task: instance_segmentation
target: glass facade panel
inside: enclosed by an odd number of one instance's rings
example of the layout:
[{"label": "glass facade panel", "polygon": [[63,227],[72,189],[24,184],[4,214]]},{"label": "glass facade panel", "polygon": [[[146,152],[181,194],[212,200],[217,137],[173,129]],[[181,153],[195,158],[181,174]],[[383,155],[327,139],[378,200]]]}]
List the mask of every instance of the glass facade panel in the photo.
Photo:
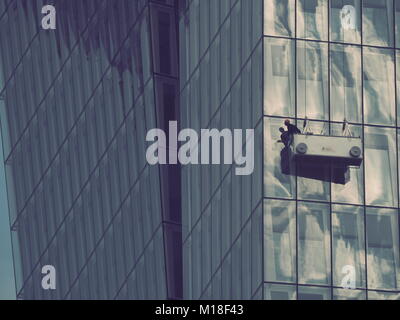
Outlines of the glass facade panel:
[{"label": "glass facade panel", "polygon": [[297,5],[297,36],[300,38],[309,39],[328,40],[328,0],[298,0]]},{"label": "glass facade panel", "polygon": [[302,118],[307,117],[311,119],[329,119],[329,98],[328,94],[329,90],[328,71],[328,45],[325,43],[298,41],[297,44],[297,116]]},{"label": "glass facade panel", "polygon": [[[398,198],[397,189],[397,170],[396,147],[396,134],[395,129],[371,127],[365,127],[364,139],[365,147],[365,182],[366,204],[371,205],[392,207],[397,205]],[[371,180],[371,184],[367,182]]]},{"label": "glass facade panel", "polygon": [[398,293],[383,292],[373,291],[369,291],[368,294],[368,299],[371,300],[400,300],[400,294]]},{"label": "glass facade panel", "polygon": [[363,10],[363,40],[364,44],[389,47],[393,47],[393,0],[362,0]]},{"label": "glass facade panel", "polygon": [[272,35],[292,37],[294,34],[295,26],[295,8],[296,0],[264,0],[264,35]]},{"label": "glass facade panel", "polygon": [[349,43],[361,43],[361,0],[331,0],[330,3],[330,36],[332,41],[337,41]]},{"label": "glass facade panel", "polygon": [[264,299],[267,300],[296,300],[296,286],[290,285],[269,284],[265,284],[264,287]]},{"label": "glass facade panel", "polygon": [[329,288],[319,287],[303,286],[299,286],[298,289],[298,300],[330,300],[331,298],[331,289]]},{"label": "glass facade panel", "polygon": [[313,203],[298,202],[298,257],[298,282],[304,284],[310,284],[329,285],[331,281],[330,270],[330,228],[329,205]]},{"label": "glass facade panel", "polygon": [[347,273],[346,268],[349,265],[355,272],[355,281],[354,285],[358,288],[364,288],[366,284],[365,281],[365,248],[364,225],[364,211],[363,207],[336,205],[332,205],[332,235],[333,257],[333,266],[334,270],[333,275],[333,285],[340,287],[343,286],[342,282]]},{"label": "glass facade panel", "polygon": [[333,289],[333,300],[365,300],[366,298],[366,292],[364,291],[359,290],[341,289]]},{"label": "glass facade panel", "polygon": [[350,122],[362,123],[362,88],[361,84],[362,80],[361,55],[361,49],[355,46],[335,45],[331,45],[330,50],[330,97],[331,119],[333,121],[342,121],[345,119]]},{"label": "glass facade panel", "polygon": [[363,67],[364,97],[364,121],[369,124],[395,125],[395,113],[396,107],[395,93],[394,58],[393,51],[386,49],[364,48]]},{"label": "glass facade panel", "polygon": [[295,117],[295,89],[296,83],[295,68],[295,54],[294,41],[292,40],[277,39],[273,38],[266,38],[264,48],[264,114],[269,115],[276,115],[290,117]]},{"label": "glass facade panel", "polygon": [[398,290],[400,286],[399,251],[399,231],[398,210],[390,209],[367,208],[366,213],[367,251],[368,289]]},{"label": "glass facade panel", "polygon": [[267,281],[296,283],[296,231],[295,208],[295,202],[291,201],[267,200],[264,203],[264,258],[265,278]]}]

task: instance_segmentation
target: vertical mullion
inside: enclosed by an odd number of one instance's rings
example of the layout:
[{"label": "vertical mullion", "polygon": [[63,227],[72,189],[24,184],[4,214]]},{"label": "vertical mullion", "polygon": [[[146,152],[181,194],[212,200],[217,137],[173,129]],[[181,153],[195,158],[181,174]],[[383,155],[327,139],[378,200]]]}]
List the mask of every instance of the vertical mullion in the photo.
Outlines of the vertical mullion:
[{"label": "vertical mullion", "polygon": [[363,170],[363,199],[364,229],[364,249],[365,277],[366,299],[368,301],[368,268],[367,245],[367,230],[366,207],[366,192],[365,183],[366,185],[365,179],[366,175],[365,160],[365,137],[364,114],[364,47],[363,26],[363,0],[360,0],[360,18],[361,40],[361,84],[362,90],[361,101],[362,109],[361,107],[362,115],[362,133],[361,131],[363,144],[362,143],[364,159],[362,166]]},{"label": "vertical mullion", "polygon": [[[262,103],[261,107],[262,117],[262,147],[263,145],[262,152],[262,166],[263,178],[265,173],[265,167],[264,163],[266,145],[265,144],[265,114],[264,110],[265,92],[264,87],[265,89],[265,40],[265,36],[264,32],[265,28],[264,18],[262,20],[262,77],[261,81],[262,93]],[[264,233],[265,219],[264,220],[265,187],[264,178],[262,181],[262,201],[261,205],[262,215],[261,219],[262,223],[262,262],[261,260],[262,265],[262,269],[261,273],[262,279],[262,284],[261,288],[262,294],[262,299],[265,300],[265,292],[264,288],[265,284],[265,262],[264,264],[265,256],[265,237]],[[264,16],[265,4],[265,0],[262,0],[262,12],[263,18]]]},{"label": "vertical mullion", "polygon": [[[395,115],[396,133],[395,131],[396,137],[396,163],[397,171],[396,169],[397,179],[397,209],[400,205],[399,188],[399,149],[398,126],[399,126],[398,117],[399,113],[398,109],[398,105],[397,82],[397,52],[396,48],[397,46],[396,39],[397,41],[396,34],[396,0],[393,3],[393,38],[394,44],[393,48],[394,56],[394,75],[395,97]],[[400,229],[400,221],[398,217],[398,229]],[[400,247],[400,232],[399,235],[399,240],[398,244]]]},{"label": "vertical mullion", "polygon": [[[295,252],[296,256],[296,300],[299,300],[298,296],[299,292],[299,287],[298,254],[298,202],[297,171],[297,163],[295,166],[295,224],[296,232],[295,230],[296,248]],[[295,93],[294,97],[295,101],[295,113],[296,125],[297,123],[297,115],[298,117],[297,110],[297,85],[298,77],[297,72],[298,74],[297,61],[297,43],[298,45],[297,36],[298,38],[297,31],[297,6],[297,0],[295,2],[294,14],[295,22],[294,39],[295,37],[294,44],[294,59],[295,67],[294,65],[295,73],[295,84],[294,82],[295,89]]]},{"label": "vertical mullion", "polygon": [[[328,66],[328,134],[331,135],[331,50],[330,23],[331,5],[330,0],[328,0],[328,9],[327,7],[328,13],[328,62],[327,60]],[[330,289],[331,293],[331,301],[333,298],[333,257],[332,224],[332,184],[330,181],[329,186],[329,215],[330,231],[329,229],[330,235],[330,275],[331,285]],[[329,172],[332,179],[332,168],[333,167],[329,167]]]}]

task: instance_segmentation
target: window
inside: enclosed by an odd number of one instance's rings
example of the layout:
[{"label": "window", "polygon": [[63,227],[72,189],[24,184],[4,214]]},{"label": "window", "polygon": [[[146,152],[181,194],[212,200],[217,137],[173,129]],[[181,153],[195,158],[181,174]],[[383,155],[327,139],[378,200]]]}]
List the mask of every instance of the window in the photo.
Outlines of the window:
[{"label": "window", "polygon": [[398,293],[383,292],[373,291],[368,291],[368,300],[400,300],[400,294]]},{"label": "window", "polygon": [[362,123],[361,98],[362,98],[361,73],[361,51],[359,47],[351,46],[331,45],[330,64],[331,90],[330,94],[331,108],[331,119],[334,121],[342,121],[346,118],[350,122]]},{"label": "window", "polygon": [[336,300],[365,300],[366,298],[366,292],[364,291],[359,290],[341,289],[334,289],[333,292],[333,299]]},{"label": "window", "polygon": [[264,0],[264,34],[269,35],[273,35],[293,37],[295,20],[295,0]]},{"label": "window", "polygon": [[295,203],[290,201],[267,200],[264,204],[264,253],[265,279],[268,281],[291,282],[296,282],[296,241]]},{"label": "window", "polygon": [[394,56],[392,50],[383,49],[365,48],[364,51],[364,103],[365,122],[372,124],[385,124],[394,125],[395,121],[395,97]]},{"label": "window", "polygon": [[265,43],[264,72],[265,77],[264,100],[264,113],[270,115],[279,115],[293,117],[295,113],[295,66],[294,41],[278,39],[266,38]]},{"label": "window", "polygon": [[306,116],[311,119],[328,119],[328,49],[327,44],[299,41],[297,49],[297,116],[303,118]]},{"label": "window", "polygon": [[328,0],[299,0],[298,3],[297,30],[299,38],[312,39],[327,40],[328,36]]},{"label": "window", "polygon": [[177,72],[176,68],[177,62],[177,57],[175,41],[176,36],[173,22],[174,20],[174,14],[172,9],[167,9],[158,5],[152,4],[151,17],[151,25],[154,33],[153,38],[153,47],[155,52],[154,59],[154,67],[156,72],[173,76],[176,76]]},{"label": "window", "polygon": [[393,46],[393,0],[363,0],[363,40],[365,44],[380,46]]},{"label": "window", "polygon": [[298,267],[299,283],[327,285],[330,284],[330,230],[329,205],[314,203],[298,203]]},{"label": "window", "polygon": [[298,291],[298,300],[330,300],[331,298],[331,288],[311,287],[299,286]]},{"label": "window", "polygon": [[266,284],[265,283],[264,290],[264,298],[267,300],[295,300],[296,298],[296,287],[291,285]]},{"label": "window", "polygon": [[330,19],[331,27],[330,32],[331,36],[331,40],[344,42],[351,43],[360,43],[361,39],[361,15],[360,11],[361,5],[361,0],[332,0],[330,10]]},{"label": "window", "polygon": [[368,287],[372,289],[385,289],[398,290],[400,284],[399,275],[399,252],[398,215],[398,211],[394,209],[389,209],[367,208],[367,245],[368,279]]},{"label": "window", "polygon": [[366,193],[366,203],[371,205],[380,206],[397,206],[397,174],[395,129],[378,128],[372,127],[365,127],[365,179],[366,183],[365,187]]},{"label": "window", "polygon": [[333,279],[334,285],[339,287],[343,286],[342,281],[347,274],[342,272],[344,267],[348,265],[354,267],[355,273],[355,285],[357,288],[361,288],[365,287],[365,254],[364,221],[364,212],[363,207],[337,205],[333,205],[332,210],[332,234],[333,256]]}]

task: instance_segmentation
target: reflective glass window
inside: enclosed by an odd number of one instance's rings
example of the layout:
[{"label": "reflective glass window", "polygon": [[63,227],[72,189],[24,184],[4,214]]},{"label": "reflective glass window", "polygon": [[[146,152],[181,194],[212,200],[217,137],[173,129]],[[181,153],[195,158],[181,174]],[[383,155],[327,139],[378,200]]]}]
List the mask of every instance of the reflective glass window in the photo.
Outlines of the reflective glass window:
[{"label": "reflective glass window", "polygon": [[380,46],[393,46],[393,0],[363,0],[363,42],[366,44]]},{"label": "reflective glass window", "polygon": [[328,38],[328,0],[299,0],[297,3],[297,36],[300,38],[312,39],[327,40]]},{"label": "reflective glass window", "polygon": [[397,206],[397,170],[396,147],[396,134],[394,129],[371,127],[365,127],[365,160],[365,181],[366,203],[370,205],[383,206]]},{"label": "reflective glass window", "polygon": [[398,222],[398,211],[394,209],[372,208],[367,208],[367,217],[366,221],[367,233],[367,259],[368,281],[368,288],[375,289],[383,289],[396,290],[400,287],[399,258],[399,245]]},{"label": "reflective glass window", "polygon": [[363,77],[364,79],[364,122],[372,124],[386,124],[395,125],[395,97],[394,56],[392,50],[385,49],[365,48],[363,53],[364,57]]},{"label": "reflective glass window", "polygon": [[264,289],[264,299],[267,300],[296,300],[296,286],[292,285],[269,284],[265,284]]},{"label": "reflective glass window", "polygon": [[384,292],[372,291],[368,291],[368,300],[400,300],[400,294],[398,293]]},{"label": "reflective glass window", "polygon": [[366,292],[361,290],[343,289],[333,289],[333,300],[365,300],[366,298]]},{"label": "reflective glass window", "polygon": [[360,11],[361,7],[361,0],[331,0],[330,14],[330,18],[331,28],[330,30],[331,40],[335,41],[339,41],[349,43],[360,43],[361,39],[361,15]]},{"label": "reflective glass window", "polygon": [[328,119],[328,112],[329,108],[328,95],[329,88],[328,79],[328,46],[324,43],[316,43],[312,42],[298,41],[297,48],[297,116],[302,118],[306,116],[311,119]]},{"label": "reflective glass window", "polygon": [[362,123],[362,85],[361,51],[360,47],[340,45],[331,45],[330,58],[330,84],[331,120],[336,121],[342,121],[346,119],[350,122]]},{"label": "reflective glass window", "polygon": [[295,0],[264,0],[264,34],[269,35],[273,35],[293,37],[294,35],[295,13]]},{"label": "reflective glass window", "polygon": [[331,300],[331,289],[329,288],[317,287],[299,286],[298,291],[298,300]]},{"label": "reflective glass window", "polygon": [[264,57],[264,113],[270,115],[278,115],[292,117],[295,115],[295,58],[294,41],[292,40],[269,38],[265,38]]},{"label": "reflective glass window", "polygon": [[295,202],[291,201],[267,200],[264,203],[264,256],[265,278],[268,281],[291,282],[296,282],[296,231],[295,208]]},{"label": "reflective glass window", "polygon": [[364,212],[363,207],[336,205],[332,207],[332,234],[333,256],[333,281],[335,286],[344,287],[348,285],[360,288],[365,287],[365,249],[364,226]]},{"label": "reflective glass window", "polygon": [[325,204],[300,202],[298,205],[298,269],[299,283],[310,284],[316,284],[325,285],[330,284],[330,271],[331,267],[330,256],[330,228],[329,205]]}]

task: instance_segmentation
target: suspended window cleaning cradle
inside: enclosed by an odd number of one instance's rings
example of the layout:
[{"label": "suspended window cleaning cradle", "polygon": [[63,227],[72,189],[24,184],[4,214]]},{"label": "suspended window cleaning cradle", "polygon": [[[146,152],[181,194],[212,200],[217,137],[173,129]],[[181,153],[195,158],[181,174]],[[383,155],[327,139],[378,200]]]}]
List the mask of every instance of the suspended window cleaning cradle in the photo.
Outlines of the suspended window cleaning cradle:
[{"label": "suspended window cleaning cradle", "polygon": [[292,154],[296,162],[304,162],[310,165],[315,162],[319,164],[326,162],[328,164],[335,166],[349,166],[360,167],[363,161],[362,140],[360,137],[353,137],[346,120],[343,125],[342,136],[333,136],[324,134],[324,132],[317,134],[312,133],[308,126],[308,122],[306,118],[302,134],[297,134],[293,136],[292,150]]}]

